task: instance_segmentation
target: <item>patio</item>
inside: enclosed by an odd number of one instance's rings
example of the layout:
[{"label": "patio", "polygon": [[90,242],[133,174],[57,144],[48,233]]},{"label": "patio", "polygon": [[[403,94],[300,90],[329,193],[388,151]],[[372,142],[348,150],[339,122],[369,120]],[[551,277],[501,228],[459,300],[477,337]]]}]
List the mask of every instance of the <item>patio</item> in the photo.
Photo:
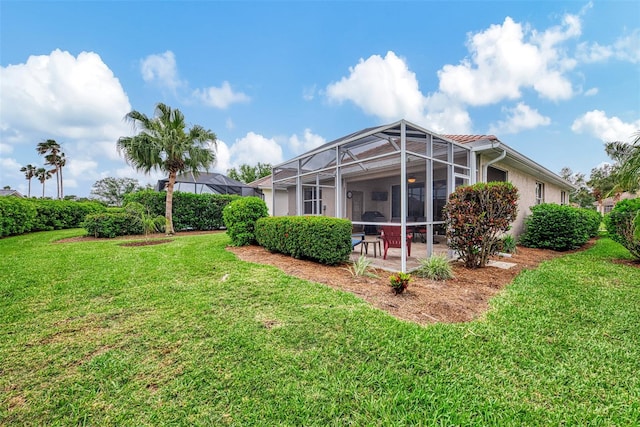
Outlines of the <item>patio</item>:
[{"label": "patio", "polygon": [[[373,245],[370,245],[366,255],[364,249],[361,250],[362,245],[360,244],[355,247],[348,259],[353,262],[357,261],[361,254],[371,261],[371,267],[381,269],[392,272],[398,271],[398,268],[401,263],[401,258],[402,248],[388,248],[387,259],[383,259],[382,254],[378,250],[374,257]],[[427,258],[427,244],[418,240],[411,243],[411,256],[407,257],[406,262],[406,271],[410,272],[419,267],[419,260]],[[449,256],[449,250],[443,236],[435,236],[432,254]],[[382,246],[382,242],[379,244]]]}]

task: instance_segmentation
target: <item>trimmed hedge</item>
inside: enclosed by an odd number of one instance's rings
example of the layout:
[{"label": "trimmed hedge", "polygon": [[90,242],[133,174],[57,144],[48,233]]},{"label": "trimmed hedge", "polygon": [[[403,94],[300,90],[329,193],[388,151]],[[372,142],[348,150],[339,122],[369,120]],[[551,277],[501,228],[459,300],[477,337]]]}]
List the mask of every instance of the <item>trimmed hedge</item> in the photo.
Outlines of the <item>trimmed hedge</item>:
[{"label": "trimmed hedge", "polygon": [[[215,230],[224,227],[223,212],[224,207],[234,200],[241,198],[240,196],[232,195],[202,194],[197,194],[182,192],[173,192],[173,223],[175,231],[192,230]],[[149,209],[149,214],[153,216],[165,215],[166,192],[160,192],[152,190],[145,190],[125,195],[125,203],[134,202],[140,203]]]},{"label": "trimmed hedge", "polygon": [[258,244],[273,252],[278,252],[289,255],[295,258],[302,258],[314,260],[324,264],[333,265],[347,261],[352,250],[351,241],[352,222],[345,219],[315,216],[289,216],[287,217],[268,217],[259,219],[256,223],[255,234]]},{"label": "trimmed hedge", "polygon": [[0,197],[0,238],[11,235],[20,234],[31,231],[36,218],[36,210],[34,206],[30,201],[16,197],[9,196],[7,197]]},{"label": "trimmed hedge", "polygon": [[0,202],[0,235],[5,236],[30,232],[80,227],[87,214],[102,212],[106,209],[100,202],[80,202],[65,200],[22,199],[14,197],[1,197]]},{"label": "trimmed hedge", "polygon": [[592,210],[564,205],[546,203],[531,207],[532,214],[525,221],[525,231],[520,240],[520,244],[527,247],[549,249],[560,251],[564,251],[578,248],[584,245],[590,237],[596,236],[601,222],[600,214]]},{"label": "trimmed hedge", "polygon": [[95,237],[108,238],[112,238],[124,235],[134,235],[143,234],[144,230],[143,224],[139,216],[132,212],[120,209],[96,214],[88,215],[82,225],[87,230],[88,234]]},{"label": "trimmed hedge", "polygon": [[604,221],[610,237],[628,249],[633,257],[640,259],[640,198],[622,200],[617,203],[612,211],[605,216]]},{"label": "trimmed hedge", "polygon": [[257,197],[244,197],[233,201],[223,209],[223,217],[227,232],[232,241],[232,245],[237,246],[242,246],[252,244],[256,242],[255,233],[255,225],[257,220],[264,217],[268,217],[268,209],[264,201]]}]

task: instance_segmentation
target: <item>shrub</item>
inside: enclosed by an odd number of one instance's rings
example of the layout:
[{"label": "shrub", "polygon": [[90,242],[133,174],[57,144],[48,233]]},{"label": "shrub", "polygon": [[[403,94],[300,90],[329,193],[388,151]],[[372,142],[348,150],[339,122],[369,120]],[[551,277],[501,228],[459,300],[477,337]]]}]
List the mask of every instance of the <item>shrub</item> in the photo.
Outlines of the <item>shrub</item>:
[{"label": "shrub", "polygon": [[268,209],[264,201],[257,197],[243,197],[233,201],[224,208],[223,213],[223,219],[229,235],[234,246],[242,246],[252,244],[256,242],[255,233],[255,224],[258,219],[268,216]]},{"label": "shrub", "polygon": [[511,235],[505,235],[498,241],[497,250],[499,252],[507,253],[512,254],[516,252],[517,244],[516,239]]},{"label": "shrub", "polygon": [[[234,200],[241,198],[240,196],[232,195],[204,194],[197,194],[182,192],[174,192],[173,199],[173,222],[175,231],[192,230],[216,230],[224,226],[223,213],[224,207]],[[165,215],[166,192],[160,192],[152,190],[145,190],[125,195],[125,203],[136,202],[140,203],[147,208],[151,216]]]},{"label": "shrub", "polygon": [[447,229],[446,233],[450,248],[456,252],[467,267],[472,268],[482,267],[486,265],[489,257],[495,250],[499,237],[508,230],[517,213],[517,189],[509,182],[491,182],[458,187],[451,195],[443,210]]},{"label": "shrub", "polygon": [[34,231],[41,231],[79,227],[87,214],[104,211],[105,207],[101,204],[96,202],[81,202],[62,200],[22,199],[13,197],[3,197],[0,209],[0,223],[0,234],[4,236],[14,234],[19,234]]},{"label": "shrub", "polygon": [[640,259],[640,198],[619,201],[610,213],[605,216],[604,221],[610,237],[628,249],[633,257]]},{"label": "shrub", "polygon": [[36,210],[32,203],[26,200],[16,197],[8,196],[10,197],[0,197],[0,238],[11,235],[20,234],[31,231],[36,217]]},{"label": "shrub", "polygon": [[273,252],[278,252],[298,258],[306,258],[330,265],[334,265],[346,261],[352,251],[351,240],[352,223],[348,220],[344,219],[315,216],[291,216],[289,217],[267,217],[259,219],[256,223],[255,234],[258,244]]},{"label": "shrub", "polygon": [[353,261],[351,266],[347,270],[351,273],[353,277],[359,277],[364,276],[377,278],[378,276],[371,272],[369,270],[373,261],[364,255],[360,255],[357,261]]},{"label": "shrub", "polygon": [[602,215],[594,209],[580,208],[579,211],[584,217],[586,223],[586,227],[587,233],[589,237],[594,237],[598,236],[599,232],[603,219]]},{"label": "shrub", "polygon": [[166,224],[166,218],[160,215],[154,216],[151,214],[149,209],[137,202],[130,202],[125,207],[125,212],[129,213],[137,217],[142,225],[143,230],[146,238],[151,233],[165,230]]},{"label": "shrub", "polygon": [[522,245],[528,247],[550,249],[558,251],[564,251],[579,248],[588,241],[590,234],[594,232],[595,216],[591,215],[586,209],[563,205],[547,203],[531,207],[532,214],[525,221],[525,231],[519,240]]},{"label": "shrub", "polygon": [[87,230],[88,234],[95,237],[108,238],[113,238],[118,236],[142,234],[144,230],[142,222],[136,213],[124,211],[116,211],[87,215],[81,226]]},{"label": "shrub", "polygon": [[407,273],[398,272],[393,274],[389,277],[389,284],[396,295],[401,293],[407,288],[409,283],[411,279],[411,275]]},{"label": "shrub", "polygon": [[450,279],[454,277],[448,258],[444,255],[433,254],[428,259],[419,259],[420,267],[414,271],[415,276],[427,278],[433,280],[443,280]]}]

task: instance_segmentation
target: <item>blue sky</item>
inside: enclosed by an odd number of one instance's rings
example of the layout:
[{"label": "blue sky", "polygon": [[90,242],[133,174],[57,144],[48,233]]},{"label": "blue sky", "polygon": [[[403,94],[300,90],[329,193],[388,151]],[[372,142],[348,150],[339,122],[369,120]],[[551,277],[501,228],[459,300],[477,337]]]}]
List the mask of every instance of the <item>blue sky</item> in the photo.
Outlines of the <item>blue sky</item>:
[{"label": "blue sky", "polygon": [[[591,169],[607,161],[602,142],[612,140],[630,141],[633,133],[640,129],[640,3],[636,1],[547,1],[303,2],[147,2],[44,2],[0,0],[0,183],[27,193],[27,183],[19,169],[28,163],[42,165],[43,160],[35,152],[36,143],[49,138],[59,141],[68,160],[64,171],[65,193],[88,197],[93,182],[105,177],[132,177],[153,184],[161,174],[141,175],[128,166],[115,149],[117,137],[131,134],[131,128],[121,120],[132,109],[151,115],[157,101],[182,110],[188,122],[209,128],[218,135],[216,171],[225,172],[229,167],[260,162],[279,163],[316,146],[358,130],[404,118],[436,132],[455,134],[495,134],[500,140],[556,173],[565,165],[588,176]],[[46,184],[46,195],[55,196],[55,179]],[[33,181],[32,194],[41,195],[41,184]]]}]

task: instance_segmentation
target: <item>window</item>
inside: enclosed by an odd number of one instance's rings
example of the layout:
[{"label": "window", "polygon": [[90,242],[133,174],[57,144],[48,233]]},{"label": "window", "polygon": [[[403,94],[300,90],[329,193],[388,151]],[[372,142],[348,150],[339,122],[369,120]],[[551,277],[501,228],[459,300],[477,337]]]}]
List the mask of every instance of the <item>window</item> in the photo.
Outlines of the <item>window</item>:
[{"label": "window", "polygon": [[[425,193],[425,183],[414,183],[412,184],[408,184],[407,189],[407,217],[412,219],[418,217],[424,217]],[[392,186],[392,217],[399,218],[401,217],[400,209],[401,211],[400,200],[401,190],[399,185]]]},{"label": "window", "polygon": [[609,203],[604,205],[604,214],[609,213],[613,210],[614,206],[614,204]]},{"label": "window", "polygon": [[561,205],[566,205],[567,203],[567,196],[565,191],[561,191]]},{"label": "window", "polygon": [[492,166],[488,166],[487,171],[487,182],[506,182],[507,180],[507,172],[493,167]]},{"label": "window", "polygon": [[535,202],[537,206],[538,205],[544,203],[544,183],[536,182],[535,196],[536,200]]},{"label": "window", "polygon": [[[305,187],[303,190],[303,210],[305,215],[317,215],[321,214],[319,207],[322,202],[322,190],[314,187]],[[317,196],[319,193],[319,197]]]}]

